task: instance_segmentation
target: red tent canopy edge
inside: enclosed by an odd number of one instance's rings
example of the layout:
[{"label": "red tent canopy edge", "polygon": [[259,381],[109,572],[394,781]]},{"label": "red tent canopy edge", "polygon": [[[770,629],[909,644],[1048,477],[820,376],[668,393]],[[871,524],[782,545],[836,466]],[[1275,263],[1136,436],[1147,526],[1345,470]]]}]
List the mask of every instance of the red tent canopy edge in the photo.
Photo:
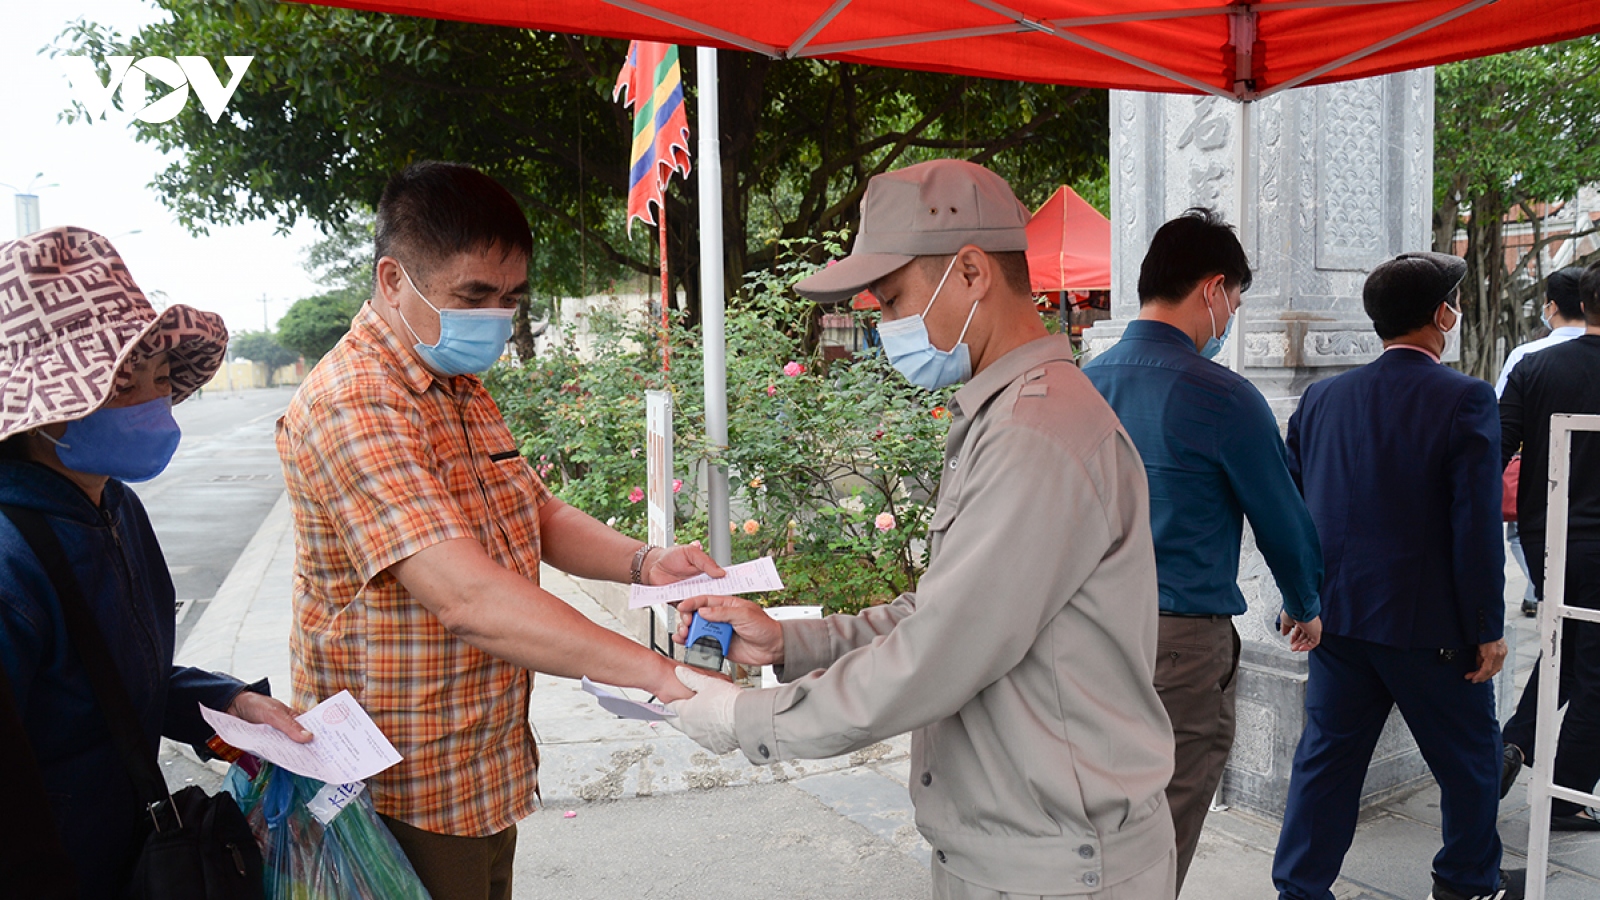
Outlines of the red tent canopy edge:
[{"label": "red tent canopy edge", "polygon": [[1255,3],[1204,0],[948,0],[777,0],[763,5],[731,4],[718,0],[335,0],[327,5],[569,33],[741,49],[777,58],[808,57],[983,77],[1107,88],[1211,94],[1248,101],[1294,87],[1366,77],[1559,41],[1600,32],[1600,3],[1595,0],[1265,0]]}]

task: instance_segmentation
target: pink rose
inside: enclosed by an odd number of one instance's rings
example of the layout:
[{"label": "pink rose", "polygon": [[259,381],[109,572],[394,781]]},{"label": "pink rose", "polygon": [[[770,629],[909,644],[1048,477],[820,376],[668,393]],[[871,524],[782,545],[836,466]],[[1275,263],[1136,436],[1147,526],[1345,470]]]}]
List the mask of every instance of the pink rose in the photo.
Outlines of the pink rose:
[{"label": "pink rose", "polygon": [[766,389],[766,392],[769,397],[775,395],[777,389],[774,384],[769,384]]},{"label": "pink rose", "polygon": [[675,494],[680,492],[684,482],[680,479],[674,479],[672,485],[672,490]]},{"label": "pink rose", "polygon": [[896,519],[892,513],[886,511],[877,515],[875,519],[875,527],[881,532],[888,532],[896,527]]},{"label": "pink rose", "polygon": [[645,495],[644,491],[640,487],[636,487],[628,494],[628,499],[630,503],[636,503],[640,502],[644,499]]},{"label": "pink rose", "polygon": [[805,373],[805,367],[801,364],[795,361],[789,361],[783,368],[783,373],[789,377],[795,377]]}]

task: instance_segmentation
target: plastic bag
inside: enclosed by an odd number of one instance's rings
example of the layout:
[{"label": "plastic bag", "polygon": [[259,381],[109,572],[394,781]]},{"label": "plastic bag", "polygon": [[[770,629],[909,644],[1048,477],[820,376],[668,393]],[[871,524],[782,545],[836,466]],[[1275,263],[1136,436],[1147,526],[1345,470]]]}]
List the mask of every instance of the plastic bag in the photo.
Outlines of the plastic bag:
[{"label": "plastic bag", "polygon": [[224,787],[238,799],[265,857],[266,900],[430,900],[429,895],[399,845],[377,815],[368,791],[349,800],[325,827],[308,806],[325,784],[264,762],[258,775],[252,780],[237,762],[231,769]]}]

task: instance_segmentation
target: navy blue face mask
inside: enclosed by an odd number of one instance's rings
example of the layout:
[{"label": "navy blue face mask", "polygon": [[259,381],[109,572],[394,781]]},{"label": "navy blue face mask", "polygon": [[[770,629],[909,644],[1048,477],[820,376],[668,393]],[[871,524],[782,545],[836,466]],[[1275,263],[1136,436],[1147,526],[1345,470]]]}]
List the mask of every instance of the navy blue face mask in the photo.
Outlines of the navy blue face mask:
[{"label": "navy blue face mask", "polygon": [[172,414],[170,397],[163,397],[143,403],[120,407],[104,407],[82,418],[69,422],[61,439],[50,439],[56,445],[58,458],[64,466],[78,472],[114,477],[127,482],[144,482],[156,477],[167,467],[180,441],[181,431]]}]

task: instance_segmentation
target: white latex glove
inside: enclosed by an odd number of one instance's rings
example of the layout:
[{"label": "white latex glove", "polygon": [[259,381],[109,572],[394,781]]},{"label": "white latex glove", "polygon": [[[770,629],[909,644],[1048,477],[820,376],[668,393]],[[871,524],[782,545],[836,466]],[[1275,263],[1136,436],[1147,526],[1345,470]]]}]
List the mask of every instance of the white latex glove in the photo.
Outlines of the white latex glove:
[{"label": "white latex glove", "polygon": [[726,681],[681,666],[674,669],[679,682],[696,693],[692,698],[669,703],[667,707],[677,715],[666,720],[671,725],[706,749],[720,755],[734,751],[739,747],[734,724],[735,704],[741,689]]}]

